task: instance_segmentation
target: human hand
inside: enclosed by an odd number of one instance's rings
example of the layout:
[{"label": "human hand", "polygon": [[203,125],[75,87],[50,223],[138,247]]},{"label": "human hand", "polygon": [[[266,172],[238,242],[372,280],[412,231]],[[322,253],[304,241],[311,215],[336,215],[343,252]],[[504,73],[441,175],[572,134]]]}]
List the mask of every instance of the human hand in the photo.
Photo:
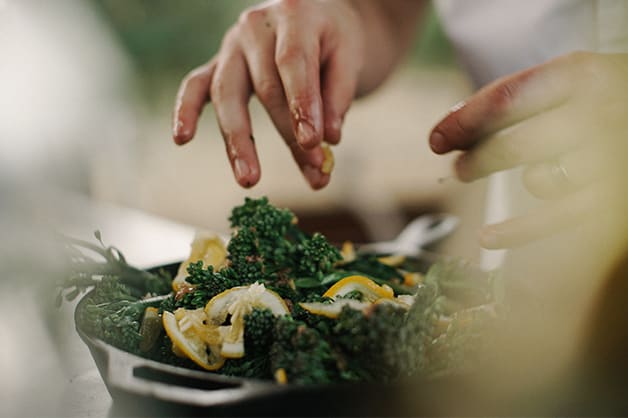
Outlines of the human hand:
[{"label": "human hand", "polygon": [[456,150],[463,151],[455,163],[455,173],[460,180],[467,182],[507,169],[524,166],[523,182],[527,191],[547,202],[525,215],[484,227],[480,234],[481,244],[487,248],[504,248],[513,247],[578,224],[594,215],[602,217],[626,213],[626,194],[628,179],[628,55],[585,53],[579,52],[560,57],[541,65],[498,80],[483,88],[466,101],[457,106],[433,128],[429,141],[433,151],[441,155]]},{"label": "human hand", "polygon": [[311,187],[318,190],[328,184],[330,178],[322,143],[337,144],[340,140],[342,122],[354,96],[363,62],[363,37],[359,15],[348,1],[279,0],[266,2],[242,12],[238,21],[225,35],[220,51],[206,64],[189,73],[180,86],[174,113],[173,139],[181,146],[193,138],[202,109],[208,100],[212,102],[236,180],[244,187],[251,187],[259,181],[261,172],[252,132],[248,103],[251,94],[257,95]]}]

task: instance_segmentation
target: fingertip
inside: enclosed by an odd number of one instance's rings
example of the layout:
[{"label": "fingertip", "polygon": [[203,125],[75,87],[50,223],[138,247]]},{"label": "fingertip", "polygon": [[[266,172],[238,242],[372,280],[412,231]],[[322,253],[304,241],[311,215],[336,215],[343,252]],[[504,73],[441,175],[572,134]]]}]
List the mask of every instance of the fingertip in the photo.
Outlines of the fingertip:
[{"label": "fingertip", "polygon": [[315,191],[320,190],[327,186],[329,184],[330,180],[330,175],[328,174],[321,174],[317,182],[313,183],[310,183],[310,187]]},{"label": "fingertip", "polygon": [[189,142],[192,138],[192,136],[188,133],[174,133],[173,135],[173,139],[175,143],[175,144],[180,146],[185,144]]},{"label": "fingertip", "polygon": [[241,158],[236,158],[233,163],[233,169],[236,180],[242,187],[246,188],[250,188],[257,184],[261,176],[259,166],[255,163],[248,162]]},{"label": "fingertip", "polygon": [[249,188],[255,186],[259,181],[261,177],[261,172],[258,164],[256,163],[255,163],[250,165],[250,172],[247,184],[247,186],[245,187]]},{"label": "fingertip", "polygon": [[454,170],[458,179],[459,180],[466,183],[471,182],[475,179],[472,173],[470,165],[470,157],[468,153],[463,153],[457,157],[454,163]]},{"label": "fingertip", "polygon": [[336,145],[340,142],[341,138],[341,133],[342,121],[339,119],[335,118],[326,123],[324,141],[329,144]]},{"label": "fingertip", "polygon": [[452,149],[445,136],[441,133],[435,130],[431,134],[429,138],[429,144],[433,152],[437,154],[443,154],[448,152],[452,150]]},{"label": "fingertip", "polygon": [[178,145],[183,145],[190,141],[193,137],[195,132],[193,128],[188,127],[188,125],[183,123],[182,119],[176,119],[173,128],[173,138],[174,142]]},{"label": "fingertip", "polygon": [[314,190],[319,190],[325,187],[329,183],[330,179],[330,175],[321,172],[320,168],[314,167],[310,165],[304,165],[302,169],[303,174],[311,188]]},{"label": "fingertip", "polygon": [[491,225],[487,225],[482,228],[479,233],[479,242],[482,247],[486,249],[499,249],[503,246],[500,245],[500,239],[499,234],[495,227]]},{"label": "fingertip", "polygon": [[255,186],[258,182],[258,181],[249,178],[246,178],[242,179],[237,179],[238,184],[242,187],[246,189],[249,189]]}]

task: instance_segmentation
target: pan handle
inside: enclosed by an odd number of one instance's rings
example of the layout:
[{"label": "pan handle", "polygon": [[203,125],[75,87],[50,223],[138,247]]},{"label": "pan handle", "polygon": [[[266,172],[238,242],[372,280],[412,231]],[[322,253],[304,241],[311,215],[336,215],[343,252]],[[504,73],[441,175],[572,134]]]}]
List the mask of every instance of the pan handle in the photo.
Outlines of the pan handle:
[{"label": "pan handle", "polygon": [[203,407],[222,405],[264,395],[277,390],[278,386],[270,382],[254,381],[219,375],[207,372],[184,369],[150,360],[128,353],[96,340],[95,346],[106,353],[106,383],[113,397],[115,392],[120,391],[125,393],[154,398],[164,401]]}]

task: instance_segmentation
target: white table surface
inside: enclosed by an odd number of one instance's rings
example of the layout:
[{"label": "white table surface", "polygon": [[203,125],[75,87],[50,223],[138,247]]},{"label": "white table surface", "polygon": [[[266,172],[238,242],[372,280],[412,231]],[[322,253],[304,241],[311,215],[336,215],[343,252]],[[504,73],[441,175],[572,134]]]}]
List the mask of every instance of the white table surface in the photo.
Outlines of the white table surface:
[{"label": "white table surface", "polygon": [[42,228],[49,227],[64,234],[94,242],[93,231],[99,229],[105,244],[114,246],[121,250],[129,263],[141,267],[159,265],[183,259],[187,256],[195,228],[139,211],[90,201],[77,195],[63,198],[63,208],[42,208],[34,202],[22,205],[15,203],[6,211],[0,206],[0,225],[4,232],[0,254],[0,343],[0,417],[103,417],[120,415],[112,407],[112,402],[87,347],[80,339],[74,328],[73,312],[75,303],[65,303],[60,309],[52,308],[56,293],[46,285],[48,269],[28,265],[30,259],[46,259],[46,247],[40,240]]}]

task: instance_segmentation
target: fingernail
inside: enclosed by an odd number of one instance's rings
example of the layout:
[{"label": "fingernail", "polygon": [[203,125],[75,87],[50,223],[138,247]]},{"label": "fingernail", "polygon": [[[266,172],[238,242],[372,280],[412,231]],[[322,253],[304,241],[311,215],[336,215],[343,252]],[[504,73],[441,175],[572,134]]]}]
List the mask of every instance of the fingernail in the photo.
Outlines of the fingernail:
[{"label": "fingernail", "polygon": [[312,187],[316,187],[319,183],[321,179],[322,175],[322,174],[318,168],[309,165],[305,165],[304,167],[303,165],[303,173],[305,177],[308,181]]},{"label": "fingernail", "polygon": [[430,137],[429,141],[431,148],[435,153],[440,154],[447,152],[450,150],[446,140],[444,136],[438,132],[433,132]]},{"label": "fingernail", "polygon": [[179,145],[185,144],[189,140],[191,132],[186,128],[181,120],[177,120],[173,128],[173,135],[175,142]]},{"label": "fingernail", "polygon": [[341,139],[341,133],[342,121],[339,119],[332,119],[326,127],[325,131],[325,135],[326,135],[323,139],[326,143],[334,145],[339,143]]},{"label": "fingernail", "polygon": [[312,126],[308,123],[304,121],[300,121],[298,124],[297,131],[298,140],[299,144],[303,146],[307,146],[311,144],[314,140],[316,134]]},{"label": "fingernail", "polygon": [[244,160],[237,158],[236,158],[234,162],[235,174],[237,179],[240,180],[245,178],[250,173],[250,169],[248,165]]}]

